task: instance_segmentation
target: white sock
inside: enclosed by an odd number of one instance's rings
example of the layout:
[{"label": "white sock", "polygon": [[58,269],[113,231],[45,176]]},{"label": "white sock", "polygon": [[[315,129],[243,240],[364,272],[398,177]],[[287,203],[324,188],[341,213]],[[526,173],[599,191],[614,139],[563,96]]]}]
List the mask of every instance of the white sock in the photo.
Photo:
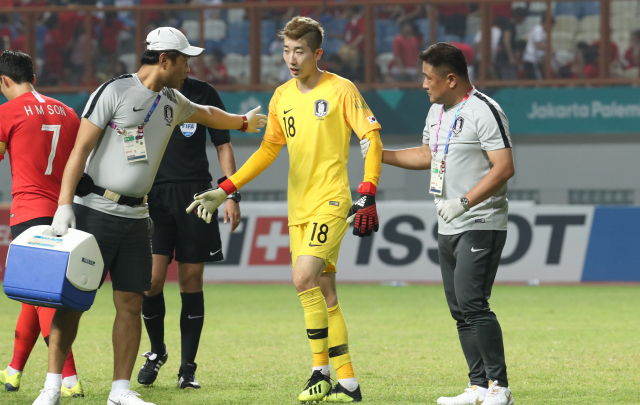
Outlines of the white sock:
[{"label": "white sock", "polygon": [[338,379],[338,382],[346,389],[350,391],[354,391],[358,388],[358,384],[355,378],[347,378],[345,379]]},{"label": "white sock", "polygon": [[475,392],[476,392],[481,396],[486,396],[488,391],[488,388],[484,388],[484,387],[477,386]]},{"label": "white sock", "polygon": [[62,381],[62,383],[66,388],[70,389],[74,387],[78,382],[78,378],[77,374],[72,376],[65,377]]},{"label": "white sock", "polygon": [[62,389],[61,388],[62,382],[62,374],[59,374],[47,373],[47,376],[45,382],[44,388],[47,389],[52,388],[58,390]]},{"label": "white sock", "polygon": [[21,372],[21,370],[17,370],[13,368],[10,366],[8,366],[6,370],[8,376],[12,376],[16,374]]},{"label": "white sock", "polygon": [[324,365],[326,366],[321,366],[315,367],[315,365],[312,369],[312,372],[316,370],[320,370],[325,376],[330,376],[330,370],[329,365]]},{"label": "white sock", "polygon": [[130,380],[117,380],[112,382],[112,386],[111,393],[115,396],[117,396],[121,394],[121,393],[130,389]]}]

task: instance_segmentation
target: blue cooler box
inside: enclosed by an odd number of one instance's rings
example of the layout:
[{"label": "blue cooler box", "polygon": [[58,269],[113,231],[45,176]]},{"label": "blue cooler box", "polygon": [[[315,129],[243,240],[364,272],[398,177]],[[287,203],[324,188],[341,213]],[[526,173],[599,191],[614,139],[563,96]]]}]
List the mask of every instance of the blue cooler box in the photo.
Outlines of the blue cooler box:
[{"label": "blue cooler box", "polygon": [[51,234],[49,226],[42,225],[29,228],[10,243],[5,270],[4,283],[4,292],[9,298],[32,305],[68,309],[78,311],[86,311],[91,307],[101,280],[104,265],[101,253],[94,235],[70,228],[69,233],[61,237]]}]

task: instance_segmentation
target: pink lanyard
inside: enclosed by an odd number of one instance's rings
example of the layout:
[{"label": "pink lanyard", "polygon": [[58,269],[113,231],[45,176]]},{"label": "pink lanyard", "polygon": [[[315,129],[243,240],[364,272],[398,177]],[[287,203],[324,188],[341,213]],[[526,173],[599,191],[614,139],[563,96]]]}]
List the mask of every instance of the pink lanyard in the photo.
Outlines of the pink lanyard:
[{"label": "pink lanyard", "polygon": [[[473,86],[467,93],[463,99],[460,106],[456,112],[453,119],[448,135],[445,146],[443,161],[448,153],[449,143],[457,118],[460,112],[466,103],[474,89]],[[437,152],[438,144],[438,137],[442,119],[443,113],[445,109],[444,104],[439,116],[439,119],[435,134],[435,139],[434,148],[432,152],[433,157],[435,158]]]}]

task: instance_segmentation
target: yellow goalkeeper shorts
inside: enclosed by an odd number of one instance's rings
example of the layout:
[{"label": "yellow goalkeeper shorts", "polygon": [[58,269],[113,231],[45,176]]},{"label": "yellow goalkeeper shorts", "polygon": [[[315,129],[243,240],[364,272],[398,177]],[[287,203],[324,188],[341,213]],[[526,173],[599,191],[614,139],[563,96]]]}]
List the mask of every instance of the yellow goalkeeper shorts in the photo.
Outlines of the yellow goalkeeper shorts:
[{"label": "yellow goalkeeper shorts", "polygon": [[291,226],[289,228],[290,245],[292,268],[294,267],[298,256],[313,256],[322,259],[326,265],[324,272],[335,272],[340,248],[341,242],[349,226],[345,219],[329,214],[317,214],[307,223]]}]

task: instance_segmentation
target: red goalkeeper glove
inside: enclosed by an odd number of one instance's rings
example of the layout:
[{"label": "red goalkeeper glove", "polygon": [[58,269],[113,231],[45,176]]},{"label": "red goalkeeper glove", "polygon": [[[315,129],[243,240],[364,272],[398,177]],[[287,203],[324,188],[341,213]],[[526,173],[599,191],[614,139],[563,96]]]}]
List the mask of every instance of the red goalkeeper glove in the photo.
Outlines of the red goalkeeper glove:
[{"label": "red goalkeeper glove", "polygon": [[370,236],[372,232],[377,232],[379,228],[379,221],[375,202],[376,186],[369,182],[360,183],[357,191],[360,193],[360,198],[354,203],[349,212],[347,218],[348,223],[354,222],[354,227],[353,234],[362,237]]}]

